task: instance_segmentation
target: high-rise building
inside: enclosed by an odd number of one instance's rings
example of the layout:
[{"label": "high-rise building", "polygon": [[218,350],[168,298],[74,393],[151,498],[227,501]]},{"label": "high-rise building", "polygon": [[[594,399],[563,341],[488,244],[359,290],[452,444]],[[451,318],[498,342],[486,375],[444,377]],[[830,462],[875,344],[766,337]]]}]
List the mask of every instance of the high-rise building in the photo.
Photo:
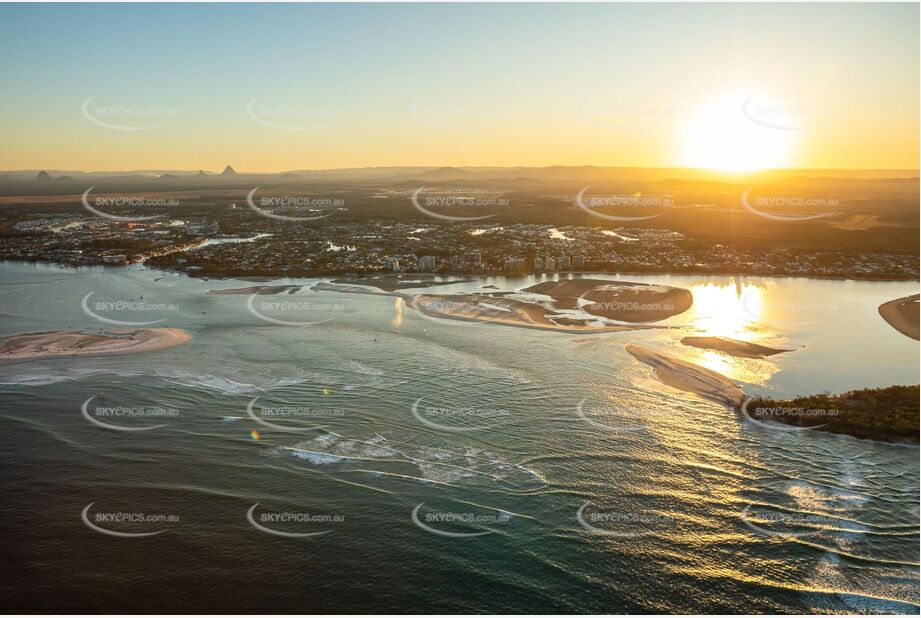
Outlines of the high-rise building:
[{"label": "high-rise building", "polygon": [[583,268],[585,263],[585,257],[582,255],[578,255],[573,257],[572,264],[573,268]]},{"label": "high-rise building", "polygon": [[433,256],[422,256],[419,261],[419,270],[426,272],[434,272],[436,269],[436,258]]},{"label": "high-rise building", "polygon": [[539,257],[535,257],[534,262],[534,270],[537,271],[541,271],[543,267],[543,260]]},{"label": "high-rise building", "polygon": [[545,271],[552,271],[556,270],[556,263],[554,258],[549,257],[544,260],[545,266]]},{"label": "high-rise building", "polygon": [[559,258],[559,267],[561,270],[565,268],[570,268],[571,263],[569,257],[565,255],[561,255]]}]

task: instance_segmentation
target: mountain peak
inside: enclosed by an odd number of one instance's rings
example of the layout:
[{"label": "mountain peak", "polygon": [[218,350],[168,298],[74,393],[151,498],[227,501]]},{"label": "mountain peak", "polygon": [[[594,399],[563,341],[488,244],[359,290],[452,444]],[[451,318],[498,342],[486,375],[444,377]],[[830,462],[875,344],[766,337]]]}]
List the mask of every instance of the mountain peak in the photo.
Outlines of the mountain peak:
[{"label": "mountain peak", "polygon": [[207,175],[203,170],[199,170],[197,176],[201,177],[202,176],[207,176]]},{"label": "mountain peak", "polygon": [[40,181],[51,180],[52,176],[45,171],[43,170],[39,172],[34,180],[36,181]]},{"label": "mountain peak", "polygon": [[224,176],[228,176],[235,175],[238,173],[229,165],[227,165],[224,169],[221,175]]}]

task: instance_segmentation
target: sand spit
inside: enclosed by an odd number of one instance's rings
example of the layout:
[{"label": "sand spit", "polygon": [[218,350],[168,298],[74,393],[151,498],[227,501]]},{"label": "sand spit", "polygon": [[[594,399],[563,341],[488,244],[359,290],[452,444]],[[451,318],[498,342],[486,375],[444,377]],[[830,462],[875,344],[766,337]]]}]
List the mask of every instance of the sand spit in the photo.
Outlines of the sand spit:
[{"label": "sand spit", "polygon": [[79,332],[50,331],[20,334],[0,339],[0,361],[22,361],[43,358],[56,358],[82,356],[98,356],[137,353],[167,349],[181,345],[189,341],[191,337],[186,330],[175,328],[153,328],[149,329],[115,330],[105,334],[95,334]]},{"label": "sand spit", "polygon": [[332,280],[332,284],[343,284],[349,286],[366,286],[376,288],[385,292],[394,292],[398,290],[410,288],[422,288],[470,282],[475,280],[468,278],[458,278],[445,281],[438,281],[431,275],[377,275],[375,276],[353,277],[340,278]]},{"label": "sand spit", "polygon": [[628,344],[624,347],[634,358],[654,368],[656,377],[664,383],[674,388],[696,394],[705,398],[738,408],[743,402],[745,395],[742,389],[725,376],[716,372],[682,360],[664,355],[647,348],[633,344]]},{"label": "sand spit", "polygon": [[[581,309],[593,315],[624,322],[655,322],[680,314],[688,310],[694,301],[690,291],[676,287],[586,278],[544,282],[528,287],[522,291],[552,296],[556,308],[563,309]],[[583,304],[580,300],[589,301]]]},{"label": "sand spit", "polygon": [[878,309],[879,313],[888,324],[901,333],[915,340],[919,340],[919,293],[884,303]]},{"label": "sand spit", "polygon": [[681,338],[681,344],[707,350],[714,350],[728,355],[749,358],[762,358],[793,350],[773,348],[745,341],[722,337],[696,337],[692,336]]},{"label": "sand spit", "polygon": [[607,333],[656,327],[633,325],[600,325],[564,317],[553,317],[552,312],[542,305],[496,295],[482,294],[442,295],[422,295],[403,296],[408,306],[426,315],[433,317],[495,324],[567,333]]},{"label": "sand spit", "polygon": [[206,294],[213,295],[250,295],[254,294],[263,295],[274,295],[284,293],[294,293],[303,286],[297,285],[276,285],[274,286],[253,286],[241,288],[237,288],[214,290],[209,290]]}]

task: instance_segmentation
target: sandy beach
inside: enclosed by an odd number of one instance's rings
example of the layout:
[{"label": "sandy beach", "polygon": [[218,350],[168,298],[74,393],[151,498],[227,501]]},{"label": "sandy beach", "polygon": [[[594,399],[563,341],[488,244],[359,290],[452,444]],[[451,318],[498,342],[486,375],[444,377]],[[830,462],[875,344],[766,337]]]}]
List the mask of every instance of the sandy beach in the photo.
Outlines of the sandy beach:
[{"label": "sandy beach", "polygon": [[175,328],[153,328],[149,329],[115,330],[105,334],[95,334],[79,332],[50,331],[20,334],[0,339],[0,361],[22,361],[43,358],[55,358],[85,356],[97,356],[140,353],[166,349],[182,345],[192,338],[186,330]]},{"label": "sandy beach", "polygon": [[883,304],[878,309],[879,313],[888,324],[901,333],[915,340],[919,340],[919,298],[919,294],[913,295],[893,300]]},{"label": "sandy beach", "polygon": [[625,348],[634,358],[654,368],[656,377],[664,383],[674,388],[696,394],[705,398],[735,407],[740,407],[745,396],[742,389],[725,376],[709,369],[659,353],[651,349],[628,343]]},{"label": "sandy beach", "polygon": [[499,296],[484,294],[465,294],[461,295],[422,295],[404,296],[408,306],[428,316],[442,318],[504,325],[567,333],[589,333],[593,334],[619,332],[652,327],[635,325],[598,325],[563,317],[548,317],[552,312],[542,305]]},{"label": "sandy beach", "polygon": [[696,337],[683,337],[680,342],[685,345],[702,349],[717,351],[728,355],[747,358],[765,358],[780,353],[793,351],[788,349],[773,348],[750,342],[723,337]]},{"label": "sandy beach", "polygon": [[[542,282],[524,289],[523,291],[551,296],[554,300],[554,306],[560,309],[574,309],[581,308],[590,314],[623,322],[651,322],[663,320],[686,311],[692,306],[693,295],[686,289],[661,285],[655,285],[597,279],[584,278],[578,279]],[[580,299],[589,302],[581,304]]]}]

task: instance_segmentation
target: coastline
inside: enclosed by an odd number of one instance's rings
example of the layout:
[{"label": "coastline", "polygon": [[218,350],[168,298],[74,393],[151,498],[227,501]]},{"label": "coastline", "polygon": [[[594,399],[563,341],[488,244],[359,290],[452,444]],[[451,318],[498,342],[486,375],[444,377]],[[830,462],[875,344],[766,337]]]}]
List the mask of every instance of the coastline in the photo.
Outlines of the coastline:
[{"label": "coastline", "polygon": [[[899,278],[887,277],[847,277],[811,274],[719,273],[698,271],[676,272],[628,271],[554,271],[542,273],[522,273],[518,274],[506,273],[459,274],[445,273],[405,273],[414,276],[431,275],[445,277],[479,277],[477,278],[554,275],[601,275],[618,277],[623,276],[689,276],[740,278],[773,278],[865,282],[917,282],[920,278],[907,275]],[[319,273],[266,275],[262,274],[214,274],[184,271],[185,270],[147,265],[145,261],[133,262],[125,266],[117,266],[102,264],[71,264],[51,260],[35,259],[14,259],[6,256],[0,262],[21,263],[55,266],[74,269],[89,268],[122,269],[128,267],[141,267],[168,273],[181,274],[194,279],[206,280],[213,279],[224,280],[233,279],[256,282],[268,282],[286,279],[328,279],[345,277],[348,273]]]}]

